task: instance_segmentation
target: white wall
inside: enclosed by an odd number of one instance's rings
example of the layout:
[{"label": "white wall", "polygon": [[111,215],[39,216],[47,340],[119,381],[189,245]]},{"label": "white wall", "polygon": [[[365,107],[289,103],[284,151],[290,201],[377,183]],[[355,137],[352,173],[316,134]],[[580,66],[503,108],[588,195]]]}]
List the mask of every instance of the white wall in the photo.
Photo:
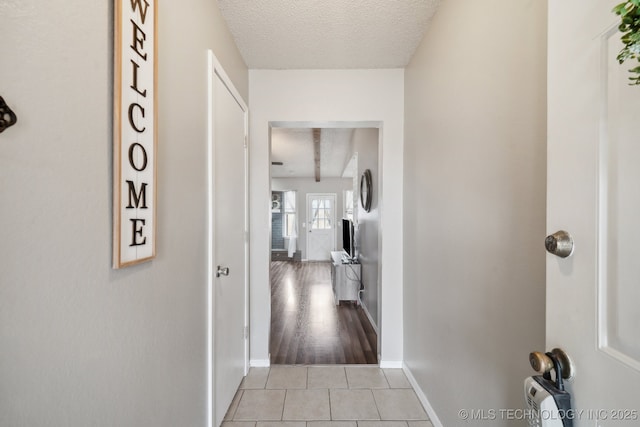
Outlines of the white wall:
[{"label": "white wall", "polygon": [[[406,72],[405,102],[404,286],[405,362],[444,425],[488,425],[486,419],[464,422],[457,417],[459,409],[480,409],[523,408],[522,379],[532,374],[527,353],[544,348],[545,284],[545,254],[543,243],[545,234],[546,112],[546,2],[535,0],[451,0],[443,2]],[[490,426],[522,425],[499,416]]]},{"label": "white wall", "polygon": [[[356,129],[352,139],[354,150],[357,154],[357,169],[355,179],[355,192],[358,199],[355,205],[357,210],[359,257],[362,265],[362,280],[364,287],[364,291],[362,295],[362,300],[376,328],[378,324],[379,314],[379,290],[380,247],[379,237],[381,204],[379,185],[382,178],[379,169],[379,129]],[[368,169],[372,172],[372,197],[371,208],[369,212],[365,211],[360,201],[360,182],[363,172]],[[401,233],[401,228],[395,228],[396,233]],[[389,223],[389,229],[394,230],[393,225]]]},{"label": "white wall", "polygon": [[204,426],[206,421],[206,321],[206,123],[207,117],[206,48],[212,48],[244,97],[248,94],[248,74],[213,1],[160,2],[159,26],[158,255],[152,262],[116,271],[111,269],[112,110],[112,1],[34,0],[0,4],[2,95],[18,114],[18,123],[0,135],[0,353],[0,426],[86,425],[103,426]]},{"label": "white wall", "polygon": [[[250,150],[251,162],[250,185],[252,209],[251,234],[251,360],[264,362],[268,357],[269,321],[269,257],[270,253],[269,228],[269,123],[273,121],[299,121],[319,123],[341,121],[355,122],[364,121],[381,122],[383,163],[385,176],[382,188],[385,205],[381,207],[382,224],[402,224],[403,110],[403,69],[391,70],[293,70],[289,71],[249,70],[250,104]],[[402,238],[389,230],[383,232],[382,263],[382,361],[402,361]]]},{"label": "white wall", "polygon": [[340,250],[342,243],[341,224],[340,220],[343,216],[344,210],[344,190],[350,190],[353,188],[351,179],[339,178],[322,178],[320,182],[315,182],[315,178],[272,178],[272,191],[284,191],[293,190],[297,191],[296,207],[297,211],[298,229],[297,249],[301,250],[302,260],[307,259],[306,241],[307,239],[308,223],[303,229],[303,223],[307,223],[307,213],[306,198],[308,193],[334,193],[336,197],[336,233],[335,242],[336,246],[333,250]]}]

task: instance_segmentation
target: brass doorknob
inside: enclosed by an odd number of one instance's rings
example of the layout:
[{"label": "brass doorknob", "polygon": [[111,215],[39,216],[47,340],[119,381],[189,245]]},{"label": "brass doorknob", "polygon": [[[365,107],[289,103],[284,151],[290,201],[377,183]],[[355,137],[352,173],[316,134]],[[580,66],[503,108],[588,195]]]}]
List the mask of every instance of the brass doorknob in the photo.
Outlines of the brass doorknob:
[{"label": "brass doorknob", "polygon": [[529,358],[530,364],[534,371],[540,374],[548,373],[553,367],[553,362],[550,357],[545,354],[541,352],[535,352],[530,353]]},{"label": "brass doorknob", "polygon": [[562,379],[572,379],[575,373],[575,368],[572,361],[566,353],[566,352],[559,348],[555,348],[548,353],[544,353],[536,351],[530,353],[529,358],[530,363],[533,370],[540,374],[544,374],[548,373],[555,368],[552,356],[556,360],[562,372]]}]

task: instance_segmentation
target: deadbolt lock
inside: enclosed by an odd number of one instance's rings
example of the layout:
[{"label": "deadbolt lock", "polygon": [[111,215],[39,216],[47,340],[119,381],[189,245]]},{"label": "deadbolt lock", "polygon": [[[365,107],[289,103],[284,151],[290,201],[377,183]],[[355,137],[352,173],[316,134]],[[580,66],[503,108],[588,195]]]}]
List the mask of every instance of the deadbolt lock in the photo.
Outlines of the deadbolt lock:
[{"label": "deadbolt lock", "polygon": [[561,258],[565,258],[571,255],[573,251],[574,247],[573,239],[571,235],[566,231],[560,230],[550,235],[545,238],[545,247],[548,252]]}]

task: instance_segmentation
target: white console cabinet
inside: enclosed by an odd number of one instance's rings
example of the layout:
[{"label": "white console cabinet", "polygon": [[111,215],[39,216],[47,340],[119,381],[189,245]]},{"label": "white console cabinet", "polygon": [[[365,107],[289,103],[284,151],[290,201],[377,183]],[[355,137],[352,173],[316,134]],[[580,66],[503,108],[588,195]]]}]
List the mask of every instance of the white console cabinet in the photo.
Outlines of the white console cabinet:
[{"label": "white console cabinet", "polygon": [[361,277],[361,265],[358,263],[345,263],[342,259],[342,252],[331,252],[332,263],[331,270],[331,276],[332,284],[336,305],[343,300],[358,301],[358,293],[360,289]]}]

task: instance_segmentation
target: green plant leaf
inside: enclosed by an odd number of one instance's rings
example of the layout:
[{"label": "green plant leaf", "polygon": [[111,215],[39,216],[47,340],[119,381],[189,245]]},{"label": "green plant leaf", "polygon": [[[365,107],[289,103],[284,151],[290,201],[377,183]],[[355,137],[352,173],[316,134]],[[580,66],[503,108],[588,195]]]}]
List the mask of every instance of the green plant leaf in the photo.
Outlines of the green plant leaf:
[{"label": "green plant leaf", "polygon": [[623,3],[616,6],[612,9],[612,12],[618,15],[621,15],[623,10],[625,9],[625,3]]},{"label": "green plant leaf", "polygon": [[[620,38],[624,46],[619,52],[616,57],[617,61],[621,64],[628,60],[636,60],[640,61],[640,0],[628,0],[615,6],[611,11],[620,17],[620,23],[618,28],[621,33]],[[640,65],[628,70],[632,75],[629,79],[631,85],[640,85]]]},{"label": "green plant leaf", "polygon": [[615,6],[612,10],[613,13],[620,15],[626,8],[626,1],[625,3],[621,3]]}]

